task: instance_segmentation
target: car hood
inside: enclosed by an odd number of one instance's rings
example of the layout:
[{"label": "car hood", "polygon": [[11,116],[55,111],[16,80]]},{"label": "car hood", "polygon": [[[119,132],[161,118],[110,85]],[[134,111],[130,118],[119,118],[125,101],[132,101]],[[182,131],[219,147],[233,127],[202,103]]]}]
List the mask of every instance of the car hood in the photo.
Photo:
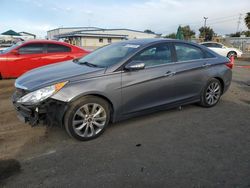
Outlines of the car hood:
[{"label": "car hood", "polygon": [[90,67],[86,65],[80,65],[72,61],[65,61],[67,62],[53,64],[51,65],[45,66],[35,69],[32,70],[26,73],[20,77],[16,80],[15,85],[18,89],[19,88],[25,89],[31,91],[57,83],[63,81],[72,81],[80,77],[82,77],[78,79],[83,79],[91,77],[95,75],[99,75],[104,74],[105,70],[105,68],[100,68]]}]

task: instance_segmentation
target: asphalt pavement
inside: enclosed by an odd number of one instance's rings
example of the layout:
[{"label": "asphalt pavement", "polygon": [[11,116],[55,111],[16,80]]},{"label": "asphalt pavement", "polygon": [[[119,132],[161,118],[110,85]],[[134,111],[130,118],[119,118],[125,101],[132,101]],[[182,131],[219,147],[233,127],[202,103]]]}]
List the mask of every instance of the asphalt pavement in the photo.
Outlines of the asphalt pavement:
[{"label": "asphalt pavement", "polygon": [[[131,119],[110,125],[102,136],[94,140],[86,142],[80,142],[69,138],[65,131],[59,128],[44,128],[44,133],[26,142],[12,158],[20,165],[20,169],[13,175],[2,180],[1,185],[5,187],[119,187],[186,187],[199,188],[216,187],[220,188],[225,187],[250,187],[250,69],[237,67],[233,70],[233,80],[229,91],[223,96],[217,106],[210,108],[203,108],[197,105],[187,105],[180,109],[173,109]],[[236,62],[236,65],[250,65],[250,62]]]}]

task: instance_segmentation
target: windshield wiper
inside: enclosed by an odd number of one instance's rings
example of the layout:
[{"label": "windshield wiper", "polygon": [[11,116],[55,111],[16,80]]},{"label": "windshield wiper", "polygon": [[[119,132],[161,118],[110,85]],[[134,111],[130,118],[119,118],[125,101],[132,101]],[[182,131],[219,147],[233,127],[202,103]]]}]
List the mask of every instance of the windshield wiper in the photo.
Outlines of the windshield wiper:
[{"label": "windshield wiper", "polygon": [[79,62],[79,64],[83,64],[88,66],[91,67],[97,67],[102,68],[102,67],[91,63],[84,61],[86,62]]}]

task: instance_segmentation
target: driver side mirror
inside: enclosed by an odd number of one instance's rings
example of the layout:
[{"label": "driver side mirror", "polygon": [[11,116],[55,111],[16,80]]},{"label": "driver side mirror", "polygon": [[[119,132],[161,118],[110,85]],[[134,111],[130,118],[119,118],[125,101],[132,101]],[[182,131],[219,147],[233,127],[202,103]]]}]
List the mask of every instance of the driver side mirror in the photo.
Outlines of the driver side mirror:
[{"label": "driver side mirror", "polygon": [[125,70],[131,71],[136,70],[141,70],[145,68],[145,64],[143,62],[139,61],[132,61],[125,66]]},{"label": "driver side mirror", "polygon": [[15,49],[11,51],[11,54],[15,55],[19,55],[19,51],[16,49]]}]

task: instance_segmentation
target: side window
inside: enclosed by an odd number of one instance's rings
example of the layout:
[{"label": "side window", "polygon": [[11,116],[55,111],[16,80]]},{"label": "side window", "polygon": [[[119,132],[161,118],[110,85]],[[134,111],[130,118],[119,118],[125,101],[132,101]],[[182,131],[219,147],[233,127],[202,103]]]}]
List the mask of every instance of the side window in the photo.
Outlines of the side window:
[{"label": "side window", "polygon": [[205,53],[205,58],[215,58],[216,56],[210,53],[211,52],[204,51]]},{"label": "side window", "polygon": [[187,44],[181,43],[180,43],[176,43],[175,46],[176,53],[177,59],[177,61],[186,61],[190,60],[203,59],[204,57],[203,51],[197,47]]},{"label": "side window", "polygon": [[217,48],[222,48],[222,45],[217,43],[214,43],[214,47]]},{"label": "side window", "polygon": [[47,52],[49,53],[64,52],[70,52],[71,50],[71,48],[63,45],[55,44],[47,44]]},{"label": "side window", "polygon": [[205,43],[201,45],[208,47],[214,47],[210,44],[212,43]]},{"label": "side window", "polygon": [[132,60],[141,61],[146,64],[144,65],[147,67],[152,66],[169,63],[172,62],[171,54],[171,50],[169,45],[167,44],[160,44],[162,45],[158,45],[148,48],[135,56]]},{"label": "side window", "polygon": [[34,43],[32,44],[28,44],[23,46],[18,49],[20,55],[21,54],[39,54],[43,53],[44,45],[45,44],[38,43]]}]

